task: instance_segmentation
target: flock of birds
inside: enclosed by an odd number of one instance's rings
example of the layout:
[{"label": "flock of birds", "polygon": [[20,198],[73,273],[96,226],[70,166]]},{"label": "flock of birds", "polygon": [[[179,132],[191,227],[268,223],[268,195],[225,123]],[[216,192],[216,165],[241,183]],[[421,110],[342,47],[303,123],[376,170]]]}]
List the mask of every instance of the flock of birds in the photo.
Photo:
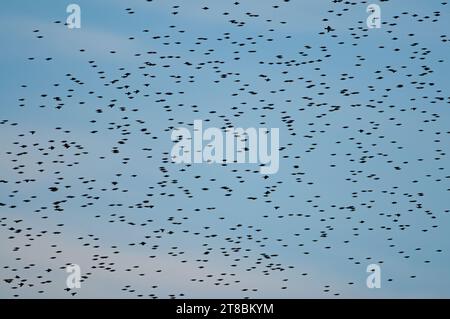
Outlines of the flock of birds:
[{"label": "flock of birds", "polygon": [[[449,281],[436,275],[449,255],[449,241],[445,239],[450,226],[449,118],[448,68],[450,4],[438,1],[396,12],[396,1],[378,1],[382,9],[381,29],[368,29],[366,22],[368,1],[337,0],[321,2],[322,17],[302,13],[313,22],[300,21],[295,12],[303,2],[291,0],[272,0],[249,4],[241,0],[188,2],[140,0],[119,8],[114,6],[99,15],[114,15],[127,22],[121,35],[130,46],[111,48],[111,43],[97,43],[97,50],[74,46],[68,63],[59,51],[45,56],[53,30],[70,33],[89,32],[90,24],[83,19],[81,30],[68,30],[64,20],[54,20],[45,32],[38,25],[27,34],[36,51],[17,53],[17,63],[40,71],[38,78],[27,77],[17,84],[20,94],[15,105],[2,105],[0,128],[2,135],[0,190],[0,296],[9,298],[32,297],[118,297],[147,298],[230,297],[243,298],[272,297],[358,297],[378,293],[394,297],[404,286],[421,291],[413,282],[419,280]],[[261,175],[258,164],[176,164],[171,161],[171,132],[178,127],[191,127],[196,118],[213,127],[280,127],[280,168],[277,174]],[[377,263],[382,269],[382,289],[373,292],[366,287],[366,266]],[[66,266],[73,264],[81,266],[81,289],[66,287]],[[160,20],[152,21],[145,18],[147,12],[158,12]],[[441,290],[425,292],[450,296],[450,285]],[[88,13],[81,2],[82,18]],[[134,34],[122,35],[134,27]]]}]

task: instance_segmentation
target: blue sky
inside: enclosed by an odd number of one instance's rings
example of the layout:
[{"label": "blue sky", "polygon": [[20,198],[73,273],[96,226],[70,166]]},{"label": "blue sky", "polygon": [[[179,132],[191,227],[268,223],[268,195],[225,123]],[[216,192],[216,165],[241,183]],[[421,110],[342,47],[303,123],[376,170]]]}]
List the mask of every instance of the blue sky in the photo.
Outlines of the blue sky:
[{"label": "blue sky", "polygon": [[[187,297],[259,297],[264,298],[337,297],[389,298],[410,297],[450,297],[449,213],[448,102],[449,43],[441,39],[449,29],[449,6],[430,1],[380,1],[383,28],[366,30],[367,2],[357,0],[354,5],[334,4],[330,1],[243,1],[238,7],[231,2],[193,1],[77,1],[81,8],[81,29],[70,30],[57,20],[65,22],[67,1],[18,1],[3,4],[0,14],[2,107],[0,113],[2,150],[0,157],[1,179],[9,181],[0,185],[0,218],[7,218],[0,234],[0,280],[17,274],[33,283],[39,275],[53,281],[48,285],[13,289],[1,282],[0,297],[71,297],[64,291],[66,274],[62,268],[66,263],[80,264],[83,273],[91,272],[76,297],[133,297],[152,293],[161,298],[182,294]],[[235,127],[280,127],[280,171],[265,181],[254,164],[218,165],[201,164],[184,167],[163,160],[171,150],[170,127],[188,127],[195,119],[208,120],[209,127],[223,127],[228,121]],[[382,261],[382,289],[366,288],[366,266]],[[50,140],[75,142],[68,151],[58,148],[46,157],[37,148],[51,145]],[[22,228],[33,228],[8,240],[13,219],[23,219]],[[106,262],[114,262],[115,273],[99,268],[95,255],[107,255]],[[141,91],[131,100],[117,87],[122,84]],[[65,199],[64,212],[52,211],[52,202]],[[150,219],[147,226],[138,227],[117,221],[119,216],[138,225]],[[135,204],[148,199],[154,208],[136,209]],[[220,252],[238,246],[243,250],[229,257]],[[261,253],[278,255],[257,265]],[[54,194],[47,189],[59,181],[62,189]],[[230,23],[230,18],[247,22],[243,28]],[[162,228],[175,230],[173,235],[154,233]],[[292,132],[283,120],[288,115],[294,122]],[[25,143],[27,154],[12,161]],[[64,107],[56,109],[55,96],[63,99]],[[212,248],[208,263],[202,262],[207,248]],[[40,173],[35,162],[43,160],[45,172]],[[328,24],[336,31],[320,35]],[[225,196],[224,185],[233,189],[232,196]],[[213,285],[217,277],[231,285]],[[171,256],[174,246],[185,254]],[[139,68],[146,62],[156,63],[154,67]],[[268,263],[287,267],[280,272]],[[392,214],[402,214],[398,222],[393,222]],[[437,22],[432,22],[436,10],[441,12]],[[114,156],[110,150],[118,146],[121,152]],[[118,190],[112,190],[111,181],[118,181]],[[342,89],[359,93],[344,96]],[[13,253],[14,247],[33,243]],[[183,224],[173,226],[170,216]],[[146,246],[129,245],[147,240]],[[50,232],[43,236],[35,236],[44,229]],[[269,187],[272,191],[269,198],[263,196]],[[330,112],[331,106],[340,106],[339,111]],[[248,17],[247,12],[259,14],[257,18]],[[193,197],[186,196],[183,189],[189,189]],[[37,264],[30,269],[23,269],[29,263]],[[121,290],[129,284],[133,292]],[[265,81],[260,75],[267,75],[272,81]],[[241,258],[235,268],[233,258]],[[178,15],[171,14],[179,4]],[[106,106],[116,99],[114,108]],[[25,177],[36,182],[23,183]],[[82,80],[82,86],[70,78]],[[129,7],[136,13],[126,14]]]}]

